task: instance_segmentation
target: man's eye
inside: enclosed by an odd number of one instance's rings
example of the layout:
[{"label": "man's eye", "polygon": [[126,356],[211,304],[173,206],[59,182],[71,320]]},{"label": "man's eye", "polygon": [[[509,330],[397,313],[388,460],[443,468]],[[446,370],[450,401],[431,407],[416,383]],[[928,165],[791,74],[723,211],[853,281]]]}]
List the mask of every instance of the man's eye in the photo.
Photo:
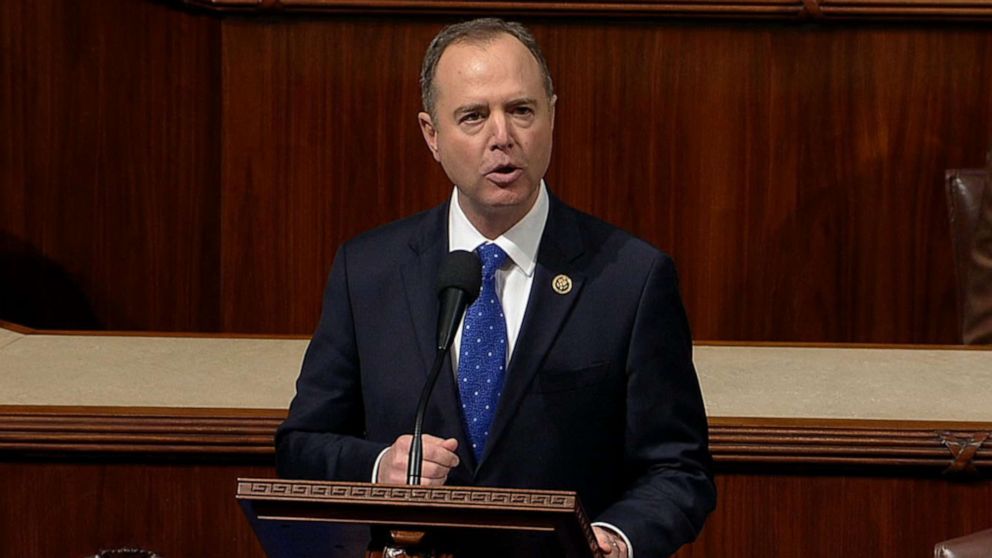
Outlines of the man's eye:
[{"label": "man's eye", "polygon": [[481,119],[481,114],[476,112],[471,113],[467,113],[461,117],[460,122],[467,123],[476,122]]},{"label": "man's eye", "polygon": [[528,106],[521,106],[514,109],[514,113],[520,115],[530,115],[534,112],[532,108]]}]

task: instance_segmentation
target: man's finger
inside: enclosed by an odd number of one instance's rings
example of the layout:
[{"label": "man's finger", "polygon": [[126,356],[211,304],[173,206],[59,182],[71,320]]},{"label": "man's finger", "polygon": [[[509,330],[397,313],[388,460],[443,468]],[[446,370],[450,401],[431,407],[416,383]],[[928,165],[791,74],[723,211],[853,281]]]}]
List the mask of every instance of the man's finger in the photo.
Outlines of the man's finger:
[{"label": "man's finger", "polygon": [[593,526],[593,530],[596,537],[599,548],[604,552],[609,553],[612,549],[612,545],[610,541],[610,537],[604,531],[598,527]]},{"label": "man's finger", "polygon": [[423,459],[424,463],[430,462],[450,469],[456,467],[459,463],[459,458],[456,454],[440,446],[427,446],[424,448]]},{"label": "man's finger", "polygon": [[404,452],[408,454],[412,441],[412,435],[408,434],[404,434],[396,438],[392,446],[395,450]]},{"label": "man's finger", "polygon": [[437,465],[437,464],[429,462],[425,462],[422,467],[422,478],[428,478],[445,481],[451,469],[452,468]]},{"label": "man's finger", "polygon": [[421,478],[420,485],[425,486],[423,485],[430,486],[443,486],[446,479],[438,479],[426,477],[422,476]]},{"label": "man's finger", "polygon": [[449,451],[454,452],[457,450],[458,442],[456,438],[450,438],[444,439],[427,434],[423,434],[423,444],[426,449],[429,446],[439,446]]},{"label": "man's finger", "polygon": [[593,530],[596,537],[599,548],[606,555],[614,556],[612,558],[622,558],[626,556],[626,545],[622,540],[606,530],[598,526],[594,526]]}]

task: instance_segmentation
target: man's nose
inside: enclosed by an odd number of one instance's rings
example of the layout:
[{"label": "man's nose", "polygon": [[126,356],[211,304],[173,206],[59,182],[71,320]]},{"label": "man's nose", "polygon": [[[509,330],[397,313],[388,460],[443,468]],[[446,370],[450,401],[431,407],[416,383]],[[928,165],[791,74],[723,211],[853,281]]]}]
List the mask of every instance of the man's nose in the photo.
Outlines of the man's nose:
[{"label": "man's nose", "polygon": [[491,131],[490,146],[491,149],[506,149],[512,146],[514,142],[513,137],[511,122],[508,115],[504,113],[495,113],[490,120]]}]

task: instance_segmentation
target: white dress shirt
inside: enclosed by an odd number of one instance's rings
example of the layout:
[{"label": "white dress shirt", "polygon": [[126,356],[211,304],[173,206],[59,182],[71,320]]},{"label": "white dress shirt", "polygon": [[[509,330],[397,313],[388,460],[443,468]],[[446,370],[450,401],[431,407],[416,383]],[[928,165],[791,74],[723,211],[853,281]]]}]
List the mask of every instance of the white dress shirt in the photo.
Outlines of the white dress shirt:
[{"label": "white dress shirt", "polygon": [[[536,202],[527,214],[507,231],[495,239],[491,240],[482,235],[470,222],[460,206],[458,189],[454,191],[448,215],[449,251],[462,250],[471,251],[488,242],[496,244],[509,256],[503,267],[495,275],[496,291],[502,305],[506,322],[508,346],[506,356],[508,364],[516,343],[531,290],[539,245],[548,216],[549,206],[548,194],[542,180]],[[453,369],[457,375],[462,328],[460,323],[452,343],[451,357]]]}]

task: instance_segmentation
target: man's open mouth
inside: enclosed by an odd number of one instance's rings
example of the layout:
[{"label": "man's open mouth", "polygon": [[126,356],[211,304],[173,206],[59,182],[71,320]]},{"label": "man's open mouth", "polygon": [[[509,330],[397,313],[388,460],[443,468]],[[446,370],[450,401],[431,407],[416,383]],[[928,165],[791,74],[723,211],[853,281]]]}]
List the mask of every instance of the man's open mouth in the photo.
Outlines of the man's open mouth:
[{"label": "man's open mouth", "polygon": [[498,185],[506,185],[514,181],[522,175],[522,169],[509,165],[504,165],[495,168],[486,174],[487,178]]}]

